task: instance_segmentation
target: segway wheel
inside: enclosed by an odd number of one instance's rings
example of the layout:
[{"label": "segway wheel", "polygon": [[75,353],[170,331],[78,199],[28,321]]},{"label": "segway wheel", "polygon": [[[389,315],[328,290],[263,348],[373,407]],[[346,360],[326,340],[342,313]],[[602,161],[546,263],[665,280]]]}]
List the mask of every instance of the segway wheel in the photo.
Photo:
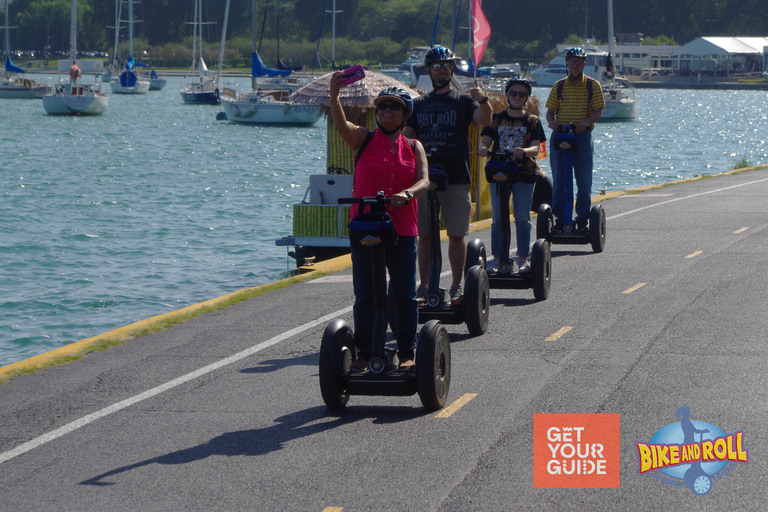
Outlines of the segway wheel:
[{"label": "segway wheel", "polygon": [[551,282],[551,254],[550,243],[543,239],[539,239],[533,244],[531,255],[531,263],[532,285],[534,296],[537,300],[547,300]]},{"label": "segway wheel", "polygon": [[539,208],[537,214],[537,222],[536,224],[537,230],[536,239],[543,239],[547,241],[551,241],[551,234],[554,221],[552,210],[550,204],[542,204]]},{"label": "segway wheel", "polygon": [[467,246],[467,251],[464,270],[465,276],[472,266],[479,265],[481,268],[486,269],[487,259],[487,255],[485,246],[481,239],[471,239]]},{"label": "segway wheel", "polygon": [[352,328],[345,320],[335,319],[330,322],[326,328],[322,338],[319,357],[319,381],[322,397],[328,409],[339,409],[345,407],[349,398],[342,376],[349,371],[354,357],[354,338]]},{"label": "segway wheel", "polygon": [[416,374],[418,394],[423,405],[427,410],[437,410],[443,408],[446,402],[450,386],[451,368],[451,354],[449,337],[446,328],[437,320],[430,320],[422,328],[419,335],[416,361],[417,365]]},{"label": "segway wheel", "polygon": [[490,299],[490,289],[488,276],[484,269],[477,264],[468,270],[466,274],[464,290],[464,313],[465,319],[469,333],[473,336],[478,336],[484,334],[487,328],[489,315]]},{"label": "segway wheel", "polygon": [[597,253],[603,252],[605,246],[606,230],[606,222],[605,213],[601,205],[598,204],[593,206],[590,211],[589,224],[589,229],[590,243],[594,252]]}]

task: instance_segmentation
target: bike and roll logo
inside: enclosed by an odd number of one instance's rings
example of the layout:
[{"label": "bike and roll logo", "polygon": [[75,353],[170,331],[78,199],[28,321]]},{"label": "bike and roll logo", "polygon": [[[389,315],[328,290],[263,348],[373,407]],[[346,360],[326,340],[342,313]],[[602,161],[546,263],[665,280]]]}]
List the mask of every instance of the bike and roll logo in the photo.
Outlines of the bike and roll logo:
[{"label": "bike and roll logo", "polygon": [[728,474],[739,463],[747,464],[749,455],[745,448],[743,431],[727,434],[715,425],[707,422],[689,419],[691,412],[689,406],[681,406],[674,414],[680,421],[667,425],[656,432],[648,443],[636,442],[640,474],[650,474],[663,483],[678,487],[686,486],[697,495],[707,494],[716,482]]}]

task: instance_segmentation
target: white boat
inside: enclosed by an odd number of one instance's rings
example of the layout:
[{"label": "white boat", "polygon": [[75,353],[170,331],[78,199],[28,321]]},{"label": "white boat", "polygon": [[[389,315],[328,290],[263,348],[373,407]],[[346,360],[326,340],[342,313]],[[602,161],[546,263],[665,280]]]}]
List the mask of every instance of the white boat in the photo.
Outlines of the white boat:
[{"label": "white boat", "polygon": [[[256,0],[252,0],[252,10],[253,14],[252,27],[252,57],[251,92],[238,93],[231,88],[225,87],[219,97],[223,112],[218,115],[217,119],[225,119],[236,123],[253,124],[312,125],[320,119],[320,105],[295,104],[289,101],[289,96],[297,84],[293,83],[289,88],[284,85],[293,71],[289,69],[272,69],[265,66],[256,48]],[[259,87],[264,77],[278,81],[279,86],[266,88]]]},{"label": "white boat", "polygon": [[[195,8],[193,25],[194,29],[193,36],[192,65],[191,74],[186,77],[179,92],[185,104],[219,104],[219,98],[218,77],[220,73],[221,63],[223,56],[223,46],[226,35],[226,29],[229,6],[228,0],[225,7],[225,17],[218,66],[220,72],[216,73],[209,71],[203,59],[202,48],[202,5],[201,0],[195,0]],[[197,52],[197,43],[199,39],[200,44],[199,59]],[[198,75],[194,76],[196,64],[198,68]]]},{"label": "white boat", "polygon": [[149,90],[162,90],[167,84],[167,80],[165,75],[158,75],[155,70],[152,70],[149,76],[149,81],[150,85]]},{"label": "white boat", "polygon": [[133,70],[136,64],[133,58],[133,0],[128,0],[128,22],[129,44],[129,57],[126,63],[125,69],[116,80],[110,82],[112,92],[118,94],[145,94],[149,91],[150,85],[149,81],[138,76]]},{"label": "white boat", "polygon": [[613,121],[619,121],[634,120],[637,115],[638,102],[637,104],[636,89],[627,80],[615,77],[615,69],[612,62],[613,45],[614,41],[613,22],[613,0],[607,0],[608,10],[608,31],[609,53],[605,63],[606,70],[603,76],[604,80],[602,87],[605,100],[605,106],[603,113],[602,120]]},{"label": "white boat", "polygon": [[[563,50],[560,54],[550,61],[546,67],[532,71],[530,74],[535,80],[537,85],[543,87],[552,87],[559,80],[566,77],[568,73],[565,60],[565,54],[567,50]],[[594,79],[601,80],[605,71],[605,59],[609,53],[602,51],[591,45],[585,45],[581,47],[587,55],[586,64],[584,69],[584,73]]]},{"label": "white boat", "polygon": [[[108,106],[108,97],[101,92],[97,84],[85,84],[78,79],[70,79],[70,83],[58,85],[53,92],[43,96],[43,105],[47,113],[53,115],[99,115],[104,113]],[[62,62],[74,62],[77,54],[76,47],[77,17],[76,7],[77,0],[71,0],[70,41],[70,59]],[[61,70],[62,60],[59,64]]]},{"label": "white boat", "polygon": [[14,65],[10,57],[9,13],[8,5],[10,0],[6,0],[5,5],[4,47],[5,63],[3,75],[0,80],[0,98],[32,99],[42,97],[42,95],[52,90],[50,85],[20,76],[26,72],[23,69]]},{"label": "white boat", "polygon": [[319,105],[312,105],[292,103],[288,100],[290,95],[289,90],[260,90],[238,94],[225,87],[220,96],[220,102],[227,120],[237,123],[247,124],[290,125],[313,125],[321,118]]}]

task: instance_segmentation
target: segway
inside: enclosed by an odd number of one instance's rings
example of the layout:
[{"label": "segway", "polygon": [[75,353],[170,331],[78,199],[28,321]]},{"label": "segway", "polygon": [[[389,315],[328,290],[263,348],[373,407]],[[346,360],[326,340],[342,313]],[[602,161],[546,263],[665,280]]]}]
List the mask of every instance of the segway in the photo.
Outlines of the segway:
[{"label": "segway", "polygon": [[356,216],[352,223],[357,229],[350,228],[351,243],[358,243],[368,248],[373,268],[371,279],[374,315],[371,335],[370,358],[367,371],[351,372],[351,364],[356,358],[356,347],[352,327],[343,319],[334,319],[327,326],[322,338],[319,357],[319,381],[321,393],[326,406],[331,409],[345,408],[350,395],[410,396],[418,393],[424,407],[432,411],[444,407],[449,390],[451,354],[448,332],[438,320],[427,322],[419,332],[414,369],[400,370],[396,349],[385,347],[387,329],[386,296],[387,292],[385,254],[385,246],[397,242],[390,216],[384,211],[384,205],[391,202],[380,192],[376,197],[344,198],[338,200],[339,204],[360,204],[362,213],[366,205],[370,208],[370,213]]},{"label": "segway", "polygon": [[[530,272],[515,272],[509,257],[511,238],[511,228],[509,206],[509,201],[500,201],[501,229],[501,249],[499,268],[488,271],[488,277],[490,288],[499,289],[533,289],[534,297],[538,300],[547,300],[549,292],[551,279],[551,254],[549,242],[542,238],[536,240],[531,250]],[[514,159],[511,150],[507,149],[495,151],[496,158],[489,161],[486,167],[486,178],[489,183],[495,183],[498,187],[497,192],[503,197],[508,197],[508,187],[516,182],[519,162]]]},{"label": "segway", "polygon": [[557,219],[562,222],[562,230],[554,230],[554,218],[551,206],[547,204],[543,204],[539,207],[537,217],[537,238],[542,238],[554,244],[591,244],[593,251],[598,254],[604,250],[606,233],[606,225],[605,214],[601,204],[593,205],[590,211],[587,232],[576,232],[573,220],[574,194],[573,189],[573,171],[571,153],[578,150],[578,138],[575,131],[576,126],[572,124],[559,126],[557,134],[553,134],[553,144],[554,150],[563,152],[565,167],[563,178],[565,182],[564,193],[564,219]]},{"label": "segway", "polygon": [[[490,301],[488,276],[485,271],[485,247],[481,240],[473,239],[468,244],[465,266],[464,297],[460,304],[454,304],[451,300],[450,291],[439,286],[442,263],[437,192],[446,190],[448,186],[447,174],[443,165],[430,163],[429,168],[430,185],[427,197],[429,210],[430,258],[430,273],[426,301],[419,304],[419,323],[436,319],[445,324],[457,324],[466,323],[469,333],[473,336],[483,335],[487,329]],[[429,157],[432,161],[436,155],[432,152]]]}]

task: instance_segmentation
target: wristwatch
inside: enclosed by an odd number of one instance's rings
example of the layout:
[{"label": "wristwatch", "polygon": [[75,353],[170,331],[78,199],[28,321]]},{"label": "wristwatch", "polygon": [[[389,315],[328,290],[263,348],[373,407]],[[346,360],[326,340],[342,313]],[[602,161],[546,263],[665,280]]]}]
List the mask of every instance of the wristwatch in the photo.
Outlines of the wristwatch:
[{"label": "wristwatch", "polygon": [[486,95],[482,100],[477,103],[483,104],[487,103],[489,99],[490,98]]},{"label": "wristwatch", "polygon": [[411,200],[414,198],[413,192],[409,190],[405,190],[404,192],[408,199]]}]

